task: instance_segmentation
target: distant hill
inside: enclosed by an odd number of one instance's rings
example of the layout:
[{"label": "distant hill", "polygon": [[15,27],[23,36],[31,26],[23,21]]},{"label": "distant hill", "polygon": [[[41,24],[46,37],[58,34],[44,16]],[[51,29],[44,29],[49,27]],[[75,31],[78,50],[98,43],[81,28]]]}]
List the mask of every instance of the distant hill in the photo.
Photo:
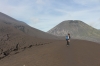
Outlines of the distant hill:
[{"label": "distant hill", "polygon": [[86,40],[95,41],[99,42],[100,38],[100,31],[96,29],[81,21],[77,20],[66,20],[68,21],[64,21],[59,24],[50,30],[49,29],[48,33],[58,36],[65,36],[69,33],[70,33],[72,38],[77,39],[81,39]]}]

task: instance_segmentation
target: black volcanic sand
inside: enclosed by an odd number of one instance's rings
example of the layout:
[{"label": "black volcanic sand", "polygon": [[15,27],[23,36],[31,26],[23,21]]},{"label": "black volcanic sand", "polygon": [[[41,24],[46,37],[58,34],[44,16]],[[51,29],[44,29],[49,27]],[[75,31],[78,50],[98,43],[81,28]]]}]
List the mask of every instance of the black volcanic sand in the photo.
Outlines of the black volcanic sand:
[{"label": "black volcanic sand", "polygon": [[38,46],[34,46],[30,48],[28,48],[24,51],[14,55],[10,55],[0,60],[0,66],[100,66],[100,44],[99,44],[92,42],[81,40],[71,40],[70,46],[67,47],[66,45],[66,41],[63,40],[59,41],[61,40],[57,41],[56,41],[52,43]]}]

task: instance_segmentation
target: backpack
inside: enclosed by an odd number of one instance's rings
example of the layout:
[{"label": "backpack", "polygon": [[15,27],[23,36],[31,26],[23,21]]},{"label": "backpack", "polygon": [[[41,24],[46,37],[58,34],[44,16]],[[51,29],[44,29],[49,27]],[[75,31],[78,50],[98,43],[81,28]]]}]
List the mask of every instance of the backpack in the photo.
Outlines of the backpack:
[{"label": "backpack", "polygon": [[69,40],[69,36],[66,36],[66,40]]}]

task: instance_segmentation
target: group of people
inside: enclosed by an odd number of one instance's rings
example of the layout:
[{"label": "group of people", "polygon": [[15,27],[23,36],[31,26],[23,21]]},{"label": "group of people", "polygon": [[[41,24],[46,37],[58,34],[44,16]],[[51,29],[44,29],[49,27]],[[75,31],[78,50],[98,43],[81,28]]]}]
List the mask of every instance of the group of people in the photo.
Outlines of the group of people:
[{"label": "group of people", "polygon": [[66,35],[67,46],[69,46],[70,41],[70,37],[71,39],[69,32],[67,36]]}]

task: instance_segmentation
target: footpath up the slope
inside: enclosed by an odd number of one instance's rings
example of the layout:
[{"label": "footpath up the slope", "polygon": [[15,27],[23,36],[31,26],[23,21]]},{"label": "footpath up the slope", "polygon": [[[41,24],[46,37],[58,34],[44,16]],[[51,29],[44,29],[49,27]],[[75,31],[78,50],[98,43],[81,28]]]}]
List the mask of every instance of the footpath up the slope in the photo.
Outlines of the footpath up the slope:
[{"label": "footpath up the slope", "polygon": [[73,40],[72,39],[71,44],[68,48],[66,45],[66,41],[56,41],[53,43],[45,45],[34,47],[33,47],[22,52],[12,56],[7,57],[1,60],[0,61],[0,66],[100,66],[100,46],[99,44],[87,41],[79,40]]}]

